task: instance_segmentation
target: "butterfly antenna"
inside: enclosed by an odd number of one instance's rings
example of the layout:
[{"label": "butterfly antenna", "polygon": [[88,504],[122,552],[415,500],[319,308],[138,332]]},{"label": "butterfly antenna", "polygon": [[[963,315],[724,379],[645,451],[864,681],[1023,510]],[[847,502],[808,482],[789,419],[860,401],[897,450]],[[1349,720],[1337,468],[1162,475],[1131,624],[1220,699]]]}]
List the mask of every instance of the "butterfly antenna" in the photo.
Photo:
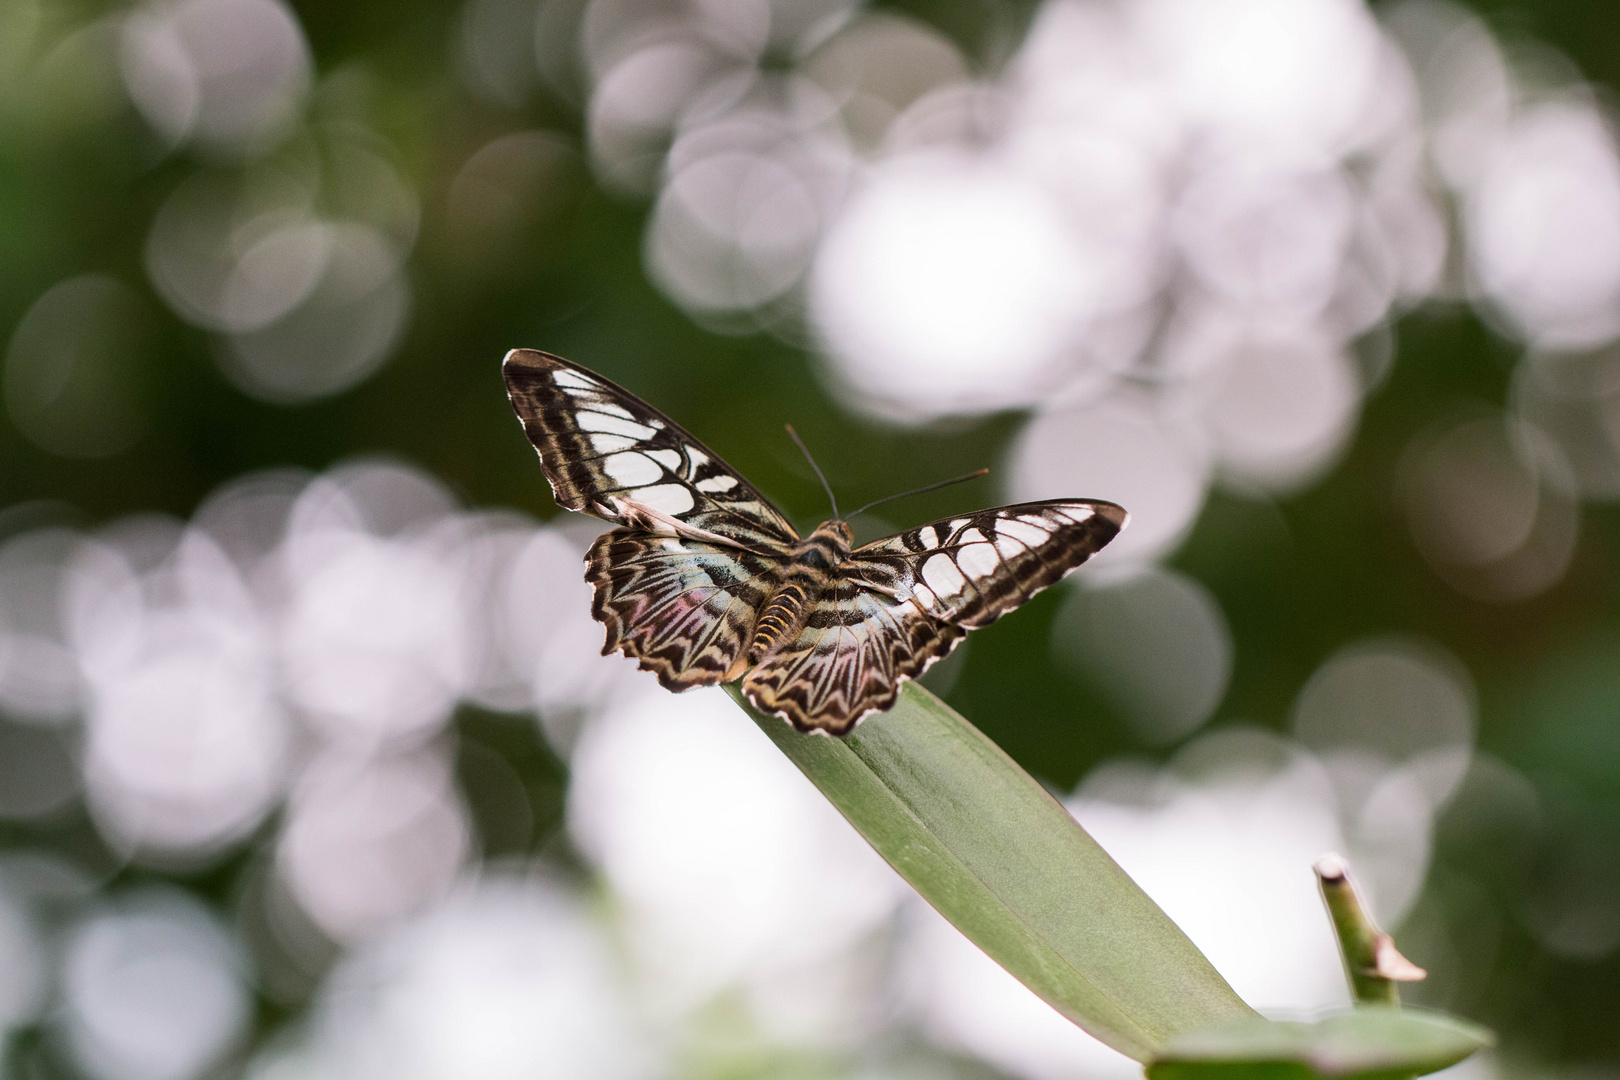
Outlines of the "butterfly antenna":
[{"label": "butterfly antenna", "polygon": [[829,499],[832,509],[834,520],[841,520],[838,510],[835,496],[825,477],[808,448],[791,424],[786,424],[786,429],[790,436],[804,455],[821,483]]},{"label": "butterfly antenna", "polygon": [[977,478],[987,474],[990,470],[986,467],[967,474],[882,498],[869,503],[854,511],[850,516],[854,517],[874,507],[887,502],[931,491]]}]

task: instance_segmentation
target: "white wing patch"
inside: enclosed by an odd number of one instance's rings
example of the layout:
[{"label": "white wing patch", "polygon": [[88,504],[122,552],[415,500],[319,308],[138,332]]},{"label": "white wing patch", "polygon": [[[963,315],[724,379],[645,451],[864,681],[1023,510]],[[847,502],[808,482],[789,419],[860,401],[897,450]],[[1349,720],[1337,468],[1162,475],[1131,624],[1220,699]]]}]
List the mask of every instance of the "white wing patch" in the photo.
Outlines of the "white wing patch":
[{"label": "white wing patch", "polygon": [[629,449],[637,445],[637,441],[626,436],[601,433],[592,433],[589,438],[593,449],[600,454],[607,454]]},{"label": "white wing patch", "polygon": [[666,449],[650,449],[645,452],[647,456],[660,464],[672,474],[677,473],[682,463],[680,451],[664,448]]},{"label": "white wing patch", "polygon": [[999,535],[995,543],[996,549],[1003,558],[1011,558],[1030,548],[1028,545],[1009,535]]},{"label": "white wing patch", "polygon": [[1032,547],[1046,540],[1050,535],[1050,530],[1034,522],[1039,519],[1009,517],[998,522],[996,527],[999,534],[1021,541],[1024,545]]},{"label": "white wing patch", "polygon": [[677,515],[691,510],[695,505],[695,500],[691,492],[686,486],[679,484],[662,484],[639,489],[635,494],[635,501],[642,503],[666,514]]},{"label": "white wing patch", "polygon": [[593,390],[598,388],[598,384],[575,371],[562,369],[552,372],[552,380],[558,386],[565,389],[578,389]]},{"label": "white wing patch", "polygon": [[1001,558],[988,541],[968,544],[957,551],[956,564],[961,572],[973,579],[983,578],[995,572],[1001,565]]},{"label": "white wing patch", "polygon": [[966,585],[963,575],[949,556],[944,554],[936,554],[927,560],[922,566],[922,577],[930,589],[939,596],[954,596]]},{"label": "white wing patch", "polygon": [[[603,460],[601,468],[616,482],[627,489],[655,483],[664,477],[664,469],[644,453],[628,451],[610,455]],[[638,501],[648,501],[643,496]]]},{"label": "white wing patch", "polygon": [[715,494],[724,492],[736,486],[738,482],[735,477],[722,474],[698,482],[694,485],[700,492]]},{"label": "white wing patch", "polygon": [[575,422],[581,430],[588,432],[601,432],[619,435],[643,441],[653,436],[654,432],[652,428],[639,424],[627,417],[621,417],[594,410],[580,410],[575,416]]}]

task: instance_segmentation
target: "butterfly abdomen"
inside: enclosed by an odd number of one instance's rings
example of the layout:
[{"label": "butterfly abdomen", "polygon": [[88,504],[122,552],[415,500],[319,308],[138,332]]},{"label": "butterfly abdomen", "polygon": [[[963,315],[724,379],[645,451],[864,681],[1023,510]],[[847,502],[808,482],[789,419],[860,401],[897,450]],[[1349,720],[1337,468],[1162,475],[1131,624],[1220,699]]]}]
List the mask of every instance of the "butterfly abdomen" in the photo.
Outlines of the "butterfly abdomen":
[{"label": "butterfly abdomen", "polygon": [[841,521],[824,522],[811,536],[800,541],[778,587],[756,621],[754,634],[747,654],[753,663],[765,656],[778,643],[792,638],[803,626],[810,610],[825,590],[835,568],[848,557],[852,537],[848,525]]},{"label": "butterfly abdomen", "polygon": [[783,640],[802,625],[807,607],[821,594],[821,584],[814,573],[801,573],[795,568],[769,601],[756,622],[749,653],[751,660],[756,660],[764,655],[779,641]]}]

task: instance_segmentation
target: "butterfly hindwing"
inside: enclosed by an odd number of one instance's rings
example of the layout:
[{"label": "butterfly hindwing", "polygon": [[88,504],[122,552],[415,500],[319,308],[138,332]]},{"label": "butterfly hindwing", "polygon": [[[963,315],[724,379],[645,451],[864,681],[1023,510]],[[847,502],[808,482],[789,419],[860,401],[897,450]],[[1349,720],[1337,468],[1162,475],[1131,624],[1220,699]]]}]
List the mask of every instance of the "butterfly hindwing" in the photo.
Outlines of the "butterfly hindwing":
[{"label": "butterfly hindwing", "polygon": [[836,735],[846,734],[863,715],[891,707],[904,680],[918,676],[957,645],[967,630],[917,610],[911,603],[872,589],[842,574],[834,578],[811,608],[799,633],[770,652],[746,677],[742,689],[759,710],[783,717],[801,731],[821,730]]},{"label": "butterfly hindwing", "polygon": [[792,526],[754,487],[672,420],[634,395],[598,375],[551,354],[523,349],[510,351],[502,366],[510,400],[539,456],[559,506],[653,533],[675,534],[762,550],[784,550],[798,538]]},{"label": "butterfly hindwing", "polygon": [[844,734],[866,714],[891,707],[904,680],[916,677],[953,648],[967,631],[989,624],[1078,567],[1117,534],[1127,517],[1115,504],[1090,500],[1021,504],[938,521],[861,547],[834,571],[828,586],[810,607],[801,630],[769,652],[747,676],[743,688],[758,708],[789,720],[796,728]]},{"label": "butterfly hindwing", "polygon": [[757,616],[775,588],[780,571],[780,562],[738,548],[619,527],[601,535],[588,551],[586,580],[594,587],[593,616],[608,628],[603,655],[619,650],[656,674],[664,688],[677,691],[731,680],[741,673],[735,670],[753,631]]}]

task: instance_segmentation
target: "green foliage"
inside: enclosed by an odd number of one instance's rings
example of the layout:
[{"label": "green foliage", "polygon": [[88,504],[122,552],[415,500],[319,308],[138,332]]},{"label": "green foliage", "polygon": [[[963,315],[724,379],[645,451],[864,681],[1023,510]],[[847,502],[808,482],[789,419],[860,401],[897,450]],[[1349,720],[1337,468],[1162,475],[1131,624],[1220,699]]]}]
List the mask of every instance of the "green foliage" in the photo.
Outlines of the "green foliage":
[{"label": "green foliage", "polygon": [[926,689],[907,683],[895,708],[867,720],[845,739],[801,734],[750,707],[735,684],[727,689],[764,731],[892,866],[934,907],[997,962],[1064,1015],[1106,1044],[1145,1063],[1150,1080],[1294,1080],[1417,1076],[1450,1066],[1493,1042],[1487,1030],[1437,1014],[1375,1005],[1313,1024],[1269,1022],[1249,1009],[1191,942],[1053,797],[980,732]]},{"label": "green foliage", "polygon": [[1168,1048],[1147,1067],[1148,1080],[1307,1080],[1321,1078],[1369,1080],[1423,1075],[1454,1065],[1493,1042],[1491,1034],[1480,1027],[1434,1013],[1381,1006],[1363,1006],[1355,1011],[1313,1024],[1272,1022],[1256,1018],[1241,1019],[1173,1039]]},{"label": "green foliage", "polygon": [[748,710],[762,729],[911,885],[973,942],[1068,1018],[1113,1048],[1146,1062],[1177,1037],[1223,1021],[1254,1015],[1182,932],[1048,793],[992,742],[927,690],[909,683],[892,711],[870,718],[844,740],[796,733],[780,720]]}]

